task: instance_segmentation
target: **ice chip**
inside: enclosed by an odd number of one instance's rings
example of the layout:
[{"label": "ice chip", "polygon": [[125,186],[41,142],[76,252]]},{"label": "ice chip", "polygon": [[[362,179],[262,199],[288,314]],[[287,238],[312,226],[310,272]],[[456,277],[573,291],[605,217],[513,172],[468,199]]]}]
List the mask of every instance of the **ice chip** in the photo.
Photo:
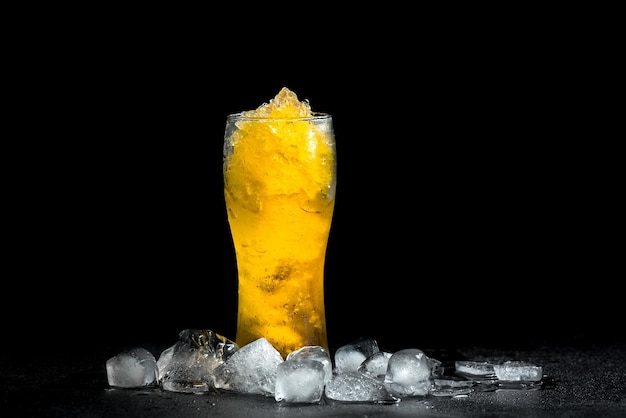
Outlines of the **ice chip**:
[{"label": "ice chip", "polygon": [[423,351],[415,348],[408,348],[394,352],[388,361],[388,365],[385,379],[385,383],[392,393],[400,397],[415,396],[421,396],[429,394],[433,386],[432,372],[434,363]]},{"label": "ice chip", "polygon": [[334,372],[338,374],[349,371],[357,371],[362,362],[372,355],[380,351],[376,340],[369,338],[360,338],[352,342],[342,346],[337,349],[334,356],[335,362],[335,367]]},{"label": "ice chip", "polygon": [[129,388],[151,386],[157,384],[158,375],[156,359],[153,354],[144,348],[139,347],[120,353],[113,357],[109,358],[106,362],[107,379],[110,387]]},{"label": "ice chip", "polygon": [[164,350],[157,361],[159,382],[164,390],[179,392],[201,392],[208,391],[212,385],[212,371],[232,355],[239,348],[234,342],[210,330],[188,329],[180,332],[178,341],[172,346]]},{"label": "ice chip", "polygon": [[241,347],[223,363],[216,367],[213,371],[214,388],[240,393],[253,394],[261,394],[267,396],[274,396],[277,371],[278,365],[285,361],[276,348],[265,338],[260,338]]},{"label": "ice chip", "polygon": [[489,362],[469,361],[455,361],[455,372],[460,375],[471,377],[491,377],[495,376],[494,364]]},{"label": "ice chip", "polygon": [[528,362],[520,361],[506,361],[503,363],[494,365],[495,374],[498,380],[505,381],[522,381],[537,382],[542,380],[542,367],[536,365]]},{"label": "ice chip", "polygon": [[388,403],[395,403],[400,399],[390,394],[383,383],[364,374],[357,371],[344,371],[343,373],[333,375],[332,380],[325,386],[325,394],[328,399],[346,402]]},{"label": "ice chip", "polygon": [[288,354],[286,360],[305,359],[310,359],[318,361],[322,363],[324,370],[324,383],[328,383],[332,377],[332,363],[330,355],[327,350],[320,346],[304,346],[299,349],[292,352]]},{"label": "ice chip", "polygon": [[439,377],[434,379],[433,389],[431,391],[431,395],[439,397],[448,397],[465,396],[473,392],[477,382],[464,378],[456,376],[447,376],[445,377]]},{"label": "ice chip", "polygon": [[288,359],[277,366],[276,382],[275,387],[275,400],[279,402],[300,403],[314,403],[320,401],[324,392],[325,382],[325,367],[323,363],[314,359],[300,358]]}]

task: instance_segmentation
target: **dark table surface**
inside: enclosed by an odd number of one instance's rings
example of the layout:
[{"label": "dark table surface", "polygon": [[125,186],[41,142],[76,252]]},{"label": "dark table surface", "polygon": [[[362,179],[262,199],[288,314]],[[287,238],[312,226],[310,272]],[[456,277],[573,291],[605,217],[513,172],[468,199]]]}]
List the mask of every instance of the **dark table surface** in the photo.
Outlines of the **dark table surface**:
[{"label": "dark table surface", "polygon": [[[203,417],[211,416],[254,417],[294,416],[303,417],[384,417],[419,416],[442,417],[584,417],[626,417],[626,342],[613,342],[586,342],[573,345],[536,345],[516,350],[475,346],[461,349],[423,349],[429,356],[450,365],[456,360],[498,361],[503,360],[524,360],[543,367],[544,383],[539,390],[520,390],[504,389],[488,392],[474,392],[462,397],[436,397],[432,396],[403,399],[395,405],[380,405],[328,402],[310,405],[280,404],[270,397],[224,393],[189,394],[165,391],[159,388],[117,389],[109,387],[106,376],[105,361],[114,355],[117,348],[104,346],[85,351],[46,352],[45,348],[30,347],[27,353],[8,350],[2,352],[0,374],[1,378],[0,413],[3,417],[51,416],[56,417]],[[161,347],[144,347],[158,353]]]}]

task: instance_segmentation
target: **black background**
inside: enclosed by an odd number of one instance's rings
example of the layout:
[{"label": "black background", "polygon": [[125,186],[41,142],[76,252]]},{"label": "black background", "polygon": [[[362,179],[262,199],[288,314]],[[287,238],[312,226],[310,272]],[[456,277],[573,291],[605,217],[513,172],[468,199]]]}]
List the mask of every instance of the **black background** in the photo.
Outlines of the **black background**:
[{"label": "black background", "polygon": [[57,26],[53,39],[38,35],[26,60],[18,65],[19,79],[12,112],[19,129],[12,134],[19,149],[7,155],[17,167],[7,178],[11,194],[5,205],[14,210],[6,221],[11,230],[4,284],[6,346],[39,350],[105,344],[112,352],[138,345],[170,346],[184,328],[207,328],[234,339],[237,296],[235,260],[226,217],[222,187],[222,144],[226,114],[255,108],[287,86],[316,110],[333,114],[338,156],[337,200],[326,263],[326,305],[331,349],[360,337],[373,337],[386,349],[469,346],[479,344],[520,347],[528,344],[623,338],[622,333],[605,330],[621,316],[617,286],[622,276],[618,196],[623,191],[606,127],[617,114],[600,97],[609,85],[595,53],[577,34],[521,23],[508,31],[509,20],[489,29],[469,25],[458,31],[411,29],[384,35],[375,26],[339,38],[291,40],[296,45],[278,49],[280,31],[238,42],[216,39],[196,25],[196,30],[158,24],[140,29],[134,22],[100,22],[96,31],[88,20],[69,31]]}]

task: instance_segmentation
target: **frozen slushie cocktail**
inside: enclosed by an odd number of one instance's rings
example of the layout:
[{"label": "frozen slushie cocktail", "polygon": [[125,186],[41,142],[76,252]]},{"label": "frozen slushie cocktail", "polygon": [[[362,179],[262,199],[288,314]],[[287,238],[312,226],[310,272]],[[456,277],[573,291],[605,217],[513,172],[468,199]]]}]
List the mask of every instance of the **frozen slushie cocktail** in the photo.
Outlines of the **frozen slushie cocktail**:
[{"label": "frozen slushie cocktail", "polygon": [[236,343],[242,346],[263,336],[284,356],[303,346],[318,345],[328,349],[324,299],[324,277],[326,252],[334,209],[336,184],[336,155],[334,133],[331,115],[312,111],[308,101],[300,101],[294,92],[284,86],[274,98],[256,109],[228,115],[225,128],[223,173],[226,208],[235,251],[238,283],[238,307]]}]

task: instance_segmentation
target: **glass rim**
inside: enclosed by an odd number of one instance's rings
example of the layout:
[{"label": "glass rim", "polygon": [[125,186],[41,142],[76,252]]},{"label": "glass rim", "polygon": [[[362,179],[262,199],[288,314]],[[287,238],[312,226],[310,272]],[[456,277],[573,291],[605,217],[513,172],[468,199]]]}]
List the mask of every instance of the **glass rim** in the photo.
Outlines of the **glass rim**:
[{"label": "glass rim", "polygon": [[268,117],[245,116],[246,112],[242,111],[243,112],[231,113],[227,115],[227,120],[240,121],[250,121],[275,122],[286,121],[290,122],[299,121],[312,121],[317,120],[332,119],[331,114],[324,112],[312,112],[311,116],[297,117],[282,117],[278,118]]}]

